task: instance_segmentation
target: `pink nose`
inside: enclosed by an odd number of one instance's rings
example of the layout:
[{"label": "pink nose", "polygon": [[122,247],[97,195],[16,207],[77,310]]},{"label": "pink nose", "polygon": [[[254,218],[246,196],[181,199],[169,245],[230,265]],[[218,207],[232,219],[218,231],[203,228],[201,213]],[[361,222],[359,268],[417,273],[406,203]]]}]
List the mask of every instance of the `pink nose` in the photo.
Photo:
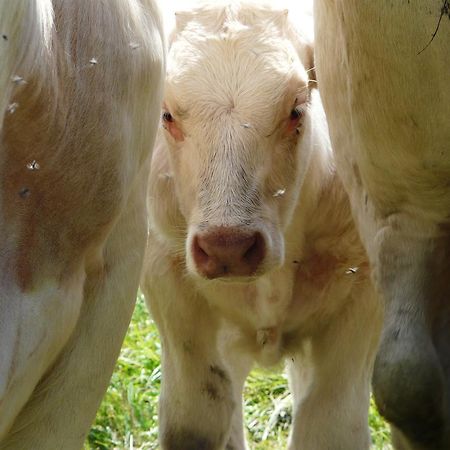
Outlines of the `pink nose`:
[{"label": "pink nose", "polygon": [[208,278],[250,276],[255,274],[265,256],[265,244],[264,239],[259,232],[254,232],[244,231],[235,227],[217,227],[212,230],[194,237],[192,251],[194,261],[199,272],[204,276]]}]

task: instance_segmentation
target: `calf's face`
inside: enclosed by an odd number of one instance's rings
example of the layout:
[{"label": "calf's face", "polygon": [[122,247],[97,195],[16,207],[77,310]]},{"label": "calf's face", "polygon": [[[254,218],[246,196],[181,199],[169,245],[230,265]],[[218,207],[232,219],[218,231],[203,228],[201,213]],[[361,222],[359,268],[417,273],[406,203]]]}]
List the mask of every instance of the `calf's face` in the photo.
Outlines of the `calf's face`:
[{"label": "calf's face", "polygon": [[263,274],[281,265],[284,259],[284,242],[283,233],[290,221],[308,161],[308,151],[302,148],[309,98],[308,75],[297,51],[288,36],[286,13],[267,11],[258,26],[230,18],[217,25],[213,20],[204,22],[194,14],[187,20],[185,15],[170,50],[162,119],[178,201],[187,224],[186,257],[188,270],[191,274],[210,279],[242,280]]}]

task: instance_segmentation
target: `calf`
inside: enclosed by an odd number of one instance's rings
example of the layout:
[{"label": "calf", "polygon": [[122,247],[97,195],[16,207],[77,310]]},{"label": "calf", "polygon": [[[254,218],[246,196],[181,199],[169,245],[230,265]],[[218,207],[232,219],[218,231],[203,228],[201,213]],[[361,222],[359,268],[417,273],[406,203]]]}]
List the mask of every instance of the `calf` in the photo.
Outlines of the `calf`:
[{"label": "calf", "polygon": [[393,424],[393,440],[397,449],[445,450],[450,448],[450,123],[450,62],[449,53],[450,29],[448,0],[386,2],[350,0],[335,1],[316,0],[317,67],[319,82],[336,154],[336,164],[350,197],[353,211],[372,266],[376,283],[384,297],[386,316],[373,379],[375,397],[381,412]]},{"label": "calf", "polygon": [[272,365],[286,360],[294,399],[293,429],[290,438],[290,448],[347,450],[368,448],[370,441],[367,420],[371,374],[380,324],[380,307],[369,280],[367,259],[352,221],[347,197],[334,169],[326,122],[315,85],[311,42],[304,32],[311,27],[307,15],[296,30],[290,22],[287,12],[260,5],[234,4],[230,6],[211,5],[179,13],[169,53],[161,129],[153,156],[148,195],[151,222],[143,280],[144,293],[161,334],[163,378],[160,402],[160,440],[163,449],[245,449],[242,413],[242,386],[253,364]]},{"label": "calf", "polygon": [[80,449],[108,383],[134,306],[146,239],[145,194],[150,152],[156,133],[162,92],[164,49],[159,14],[154,1],[112,0],[106,2],[86,0],[5,0],[0,2],[0,229],[2,238],[0,254],[0,449]]}]

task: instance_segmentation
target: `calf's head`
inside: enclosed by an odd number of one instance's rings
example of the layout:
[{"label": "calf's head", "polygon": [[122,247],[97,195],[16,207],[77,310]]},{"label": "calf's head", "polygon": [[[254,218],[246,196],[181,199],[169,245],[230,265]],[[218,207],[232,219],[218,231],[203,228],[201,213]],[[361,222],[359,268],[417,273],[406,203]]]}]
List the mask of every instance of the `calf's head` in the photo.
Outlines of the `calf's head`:
[{"label": "calf's head", "polygon": [[308,119],[309,88],[308,71],[312,65],[311,50],[306,41],[290,26],[286,11],[275,11],[259,7],[253,9],[242,7],[218,8],[205,10],[200,9],[178,14],[176,30],[170,50],[162,120],[179,207],[187,225],[186,256],[189,273],[210,279],[219,278],[235,280],[261,275],[281,265],[284,259],[284,231],[289,223],[297,200],[299,188],[307,167],[310,145],[304,142]]}]

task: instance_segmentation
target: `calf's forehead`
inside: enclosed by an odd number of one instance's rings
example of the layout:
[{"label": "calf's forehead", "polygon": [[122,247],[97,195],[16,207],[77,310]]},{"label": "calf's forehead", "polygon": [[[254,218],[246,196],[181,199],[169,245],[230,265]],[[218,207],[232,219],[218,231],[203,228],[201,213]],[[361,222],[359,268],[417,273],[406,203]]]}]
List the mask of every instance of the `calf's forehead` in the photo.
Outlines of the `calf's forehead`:
[{"label": "calf's forehead", "polygon": [[218,111],[239,113],[244,118],[259,116],[271,121],[277,113],[277,108],[287,97],[291,96],[290,102],[294,102],[298,89],[307,84],[307,74],[291,43],[286,39],[248,31],[235,38],[224,38],[219,35],[203,36],[196,39],[188,39],[182,36],[173,43],[169,57],[166,91],[166,100],[169,105],[176,108],[182,115],[197,116],[207,113],[214,114]]}]

